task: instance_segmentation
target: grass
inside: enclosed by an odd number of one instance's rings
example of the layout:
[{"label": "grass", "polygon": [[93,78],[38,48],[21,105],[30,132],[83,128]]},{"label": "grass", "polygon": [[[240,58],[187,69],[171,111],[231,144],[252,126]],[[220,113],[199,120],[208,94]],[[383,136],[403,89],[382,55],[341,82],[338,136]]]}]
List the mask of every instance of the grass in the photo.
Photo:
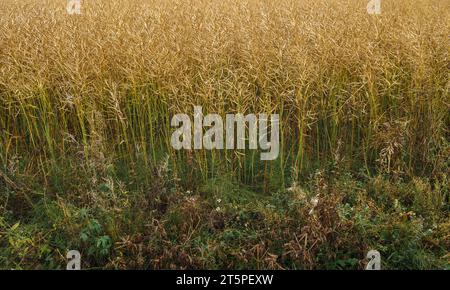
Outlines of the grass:
[{"label": "grass", "polygon": [[[3,0],[0,8],[0,268],[64,268],[67,249],[80,249],[86,268],[243,268],[308,269],[363,268],[365,253],[373,247],[382,253],[383,268],[448,268],[449,262],[449,111],[449,0],[382,0],[382,15],[368,15],[364,0],[328,1],[236,1],[136,1],[82,1],[82,15],[68,15],[64,1]],[[194,105],[201,105],[207,113],[280,113],[281,147],[279,159],[269,162],[260,161],[258,150],[174,151],[170,145],[170,118],[177,113],[192,115]],[[317,197],[316,209],[310,202]]]}]

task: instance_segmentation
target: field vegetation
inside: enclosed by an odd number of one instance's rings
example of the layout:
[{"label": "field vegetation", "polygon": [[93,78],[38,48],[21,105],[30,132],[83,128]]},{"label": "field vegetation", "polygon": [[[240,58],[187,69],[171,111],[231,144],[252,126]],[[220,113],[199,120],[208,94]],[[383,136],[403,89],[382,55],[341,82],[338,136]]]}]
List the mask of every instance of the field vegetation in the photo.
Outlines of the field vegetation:
[{"label": "field vegetation", "polygon": [[[373,16],[366,12],[367,0],[170,0],[82,1],[80,16],[66,12],[66,0],[1,0],[0,5],[0,269],[65,269],[67,251],[75,249],[82,253],[83,269],[363,269],[367,252],[373,248],[381,252],[383,269],[441,269],[450,267],[450,137],[449,58],[450,0],[382,0],[382,14]],[[274,161],[260,161],[258,150],[174,150],[170,144],[172,115],[184,113],[192,116],[194,105],[202,106],[205,113],[280,114],[280,156]]]}]

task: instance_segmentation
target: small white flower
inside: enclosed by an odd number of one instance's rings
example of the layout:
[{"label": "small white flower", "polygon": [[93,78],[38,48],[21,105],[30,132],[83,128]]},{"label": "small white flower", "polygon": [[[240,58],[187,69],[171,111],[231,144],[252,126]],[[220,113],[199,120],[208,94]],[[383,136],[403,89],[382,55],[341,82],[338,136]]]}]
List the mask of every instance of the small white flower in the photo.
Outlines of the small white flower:
[{"label": "small white flower", "polygon": [[318,200],[318,196],[315,196],[315,197],[310,200],[312,201],[310,201],[314,208],[315,207],[316,207],[318,203],[319,199]]},{"label": "small white flower", "polygon": [[309,215],[313,214],[314,210],[318,204],[319,200],[319,195],[316,195],[315,197],[310,200],[310,202],[312,206],[311,210],[309,211]]}]

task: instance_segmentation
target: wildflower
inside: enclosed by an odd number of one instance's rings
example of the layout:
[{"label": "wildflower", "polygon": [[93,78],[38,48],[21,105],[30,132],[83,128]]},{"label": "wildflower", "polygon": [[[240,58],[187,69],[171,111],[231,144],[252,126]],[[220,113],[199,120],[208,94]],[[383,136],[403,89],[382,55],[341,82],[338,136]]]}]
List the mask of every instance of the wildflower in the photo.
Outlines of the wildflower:
[{"label": "wildflower", "polygon": [[319,200],[319,195],[316,195],[315,197],[311,199],[310,204],[311,202],[312,207],[309,213],[309,215],[313,214],[314,209],[315,209],[318,204]]}]

